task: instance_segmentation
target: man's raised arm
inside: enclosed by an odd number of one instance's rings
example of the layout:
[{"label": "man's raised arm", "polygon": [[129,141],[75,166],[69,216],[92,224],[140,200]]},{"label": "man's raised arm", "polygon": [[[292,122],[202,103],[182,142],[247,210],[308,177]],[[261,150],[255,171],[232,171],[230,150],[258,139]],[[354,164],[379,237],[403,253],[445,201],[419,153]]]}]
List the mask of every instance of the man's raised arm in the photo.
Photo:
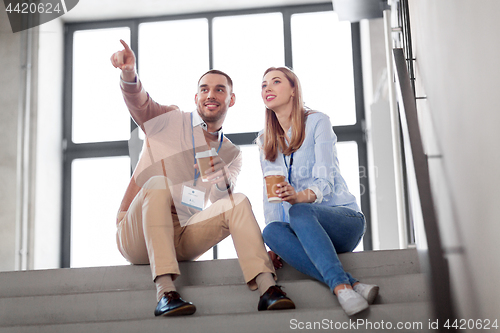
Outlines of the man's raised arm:
[{"label": "man's raised arm", "polygon": [[114,67],[122,70],[121,77],[123,81],[128,82],[136,82],[136,72],[135,68],[136,58],[134,53],[126,43],[122,39],[120,41],[124,47],[124,49],[120,51],[114,53],[111,57],[111,61]]},{"label": "man's raised arm", "polygon": [[144,130],[143,124],[148,121],[156,117],[169,111],[179,109],[175,106],[166,106],[160,105],[151,99],[147,92],[144,90],[140,81],[137,77],[136,68],[136,57],[134,53],[127,44],[122,40],[120,40],[125,49],[114,53],[111,57],[111,62],[114,67],[121,69],[121,86],[124,99],[134,121]]}]

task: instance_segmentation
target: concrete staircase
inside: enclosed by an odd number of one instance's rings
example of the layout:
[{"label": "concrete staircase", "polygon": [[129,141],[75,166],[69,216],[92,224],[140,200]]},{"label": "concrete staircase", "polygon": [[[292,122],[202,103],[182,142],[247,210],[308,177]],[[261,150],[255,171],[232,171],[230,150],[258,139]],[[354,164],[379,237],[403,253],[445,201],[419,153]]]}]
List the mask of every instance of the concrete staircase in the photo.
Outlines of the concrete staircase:
[{"label": "concrete staircase", "polygon": [[[257,312],[258,292],[251,292],[244,283],[237,259],[181,263],[182,276],[177,279],[176,284],[183,298],[192,302],[198,307],[194,316],[165,318],[155,318],[153,312],[156,304],[154,285],[151,281],[149,266],[123,266],[29,271],[0,273],[0,333],[15,332],[36,333],[141,332],[252,332],[326,331],[387,332],[427,332],[432,311],[426,277],[421,272],[416,250],[393,250],[341,254],[340,258],[345,269],[363,282],[379,284],[380,294],[369,310],[352,317],[346,316],[337,301],[326,286],[304,275],[287,265],[278,271],[279,283],[296,304],[296,310]],[[396,330],[398,323],[404,326]]]}]

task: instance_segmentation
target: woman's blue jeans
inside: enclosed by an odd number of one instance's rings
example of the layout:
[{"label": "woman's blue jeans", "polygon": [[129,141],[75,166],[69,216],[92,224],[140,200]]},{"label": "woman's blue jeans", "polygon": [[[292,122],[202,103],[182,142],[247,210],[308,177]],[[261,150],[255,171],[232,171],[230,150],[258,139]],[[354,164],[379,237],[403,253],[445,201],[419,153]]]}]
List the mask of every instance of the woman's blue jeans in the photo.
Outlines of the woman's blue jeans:
[{"label": "woman's blue jeans", "polygon": [[286,262],[301,272],[327,284],[332,291],[338,284],[353,284],[357,281],[349,273],[345,272],[337,254],[353,251],[360,241],[365,231],[365,220],[364,215],[349,208],[339,206],[335,207],[322,206],[305,203],[300,203],[292,206],[289,211],[290,223],[282,222],[271,222],[263,229],[263,237],[266,245]]}]

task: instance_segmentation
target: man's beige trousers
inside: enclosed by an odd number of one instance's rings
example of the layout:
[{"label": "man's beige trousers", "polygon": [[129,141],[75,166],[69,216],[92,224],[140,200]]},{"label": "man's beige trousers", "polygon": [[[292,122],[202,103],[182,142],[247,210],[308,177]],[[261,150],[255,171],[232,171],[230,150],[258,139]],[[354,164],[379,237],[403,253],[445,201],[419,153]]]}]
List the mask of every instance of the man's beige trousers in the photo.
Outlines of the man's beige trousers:
[{"label": "man's beige trousers", "polygon": [[255,277],[259,274],[265,272],[270,272],[275,276],[275,271],[264,246],[260,229],[253,214],[249,200],[244,194],[237,193],[217,201],[208,208],[193,215],[186,226],[181,227],[176,214],[172,212],[173,199],[164,176],[151,177],[134,199],[125,215],[120,217],[117,232],[117,241],[118,249],[127,260],[133,264],[150,264],[153,280],[159,275],[172,274],[174,279],[180,272],[178,262],[196,259],[226,237],[231,234],[245,281],[252,290],[256,289]]}]

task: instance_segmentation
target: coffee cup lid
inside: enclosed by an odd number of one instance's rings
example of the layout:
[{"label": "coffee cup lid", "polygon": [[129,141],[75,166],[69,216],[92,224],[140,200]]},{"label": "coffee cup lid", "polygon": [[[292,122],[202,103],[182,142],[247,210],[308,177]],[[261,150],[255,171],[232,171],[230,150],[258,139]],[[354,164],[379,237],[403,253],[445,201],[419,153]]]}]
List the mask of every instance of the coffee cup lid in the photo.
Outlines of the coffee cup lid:
[{"label": "coffee cup lid", "polygon": [[270,170],[265,172],[264,174],[264,178],[268,176],[286,176],[284,171],[279,169],[275,169],[277,170]]},{"label": "coffee cup lid", "polygon": [[209,157],[217,156],[217,152],[215,148],[211,148],[213,149],[201,152],[196,153],[195,157],[198,159],[198,158],[202,158]]}]

